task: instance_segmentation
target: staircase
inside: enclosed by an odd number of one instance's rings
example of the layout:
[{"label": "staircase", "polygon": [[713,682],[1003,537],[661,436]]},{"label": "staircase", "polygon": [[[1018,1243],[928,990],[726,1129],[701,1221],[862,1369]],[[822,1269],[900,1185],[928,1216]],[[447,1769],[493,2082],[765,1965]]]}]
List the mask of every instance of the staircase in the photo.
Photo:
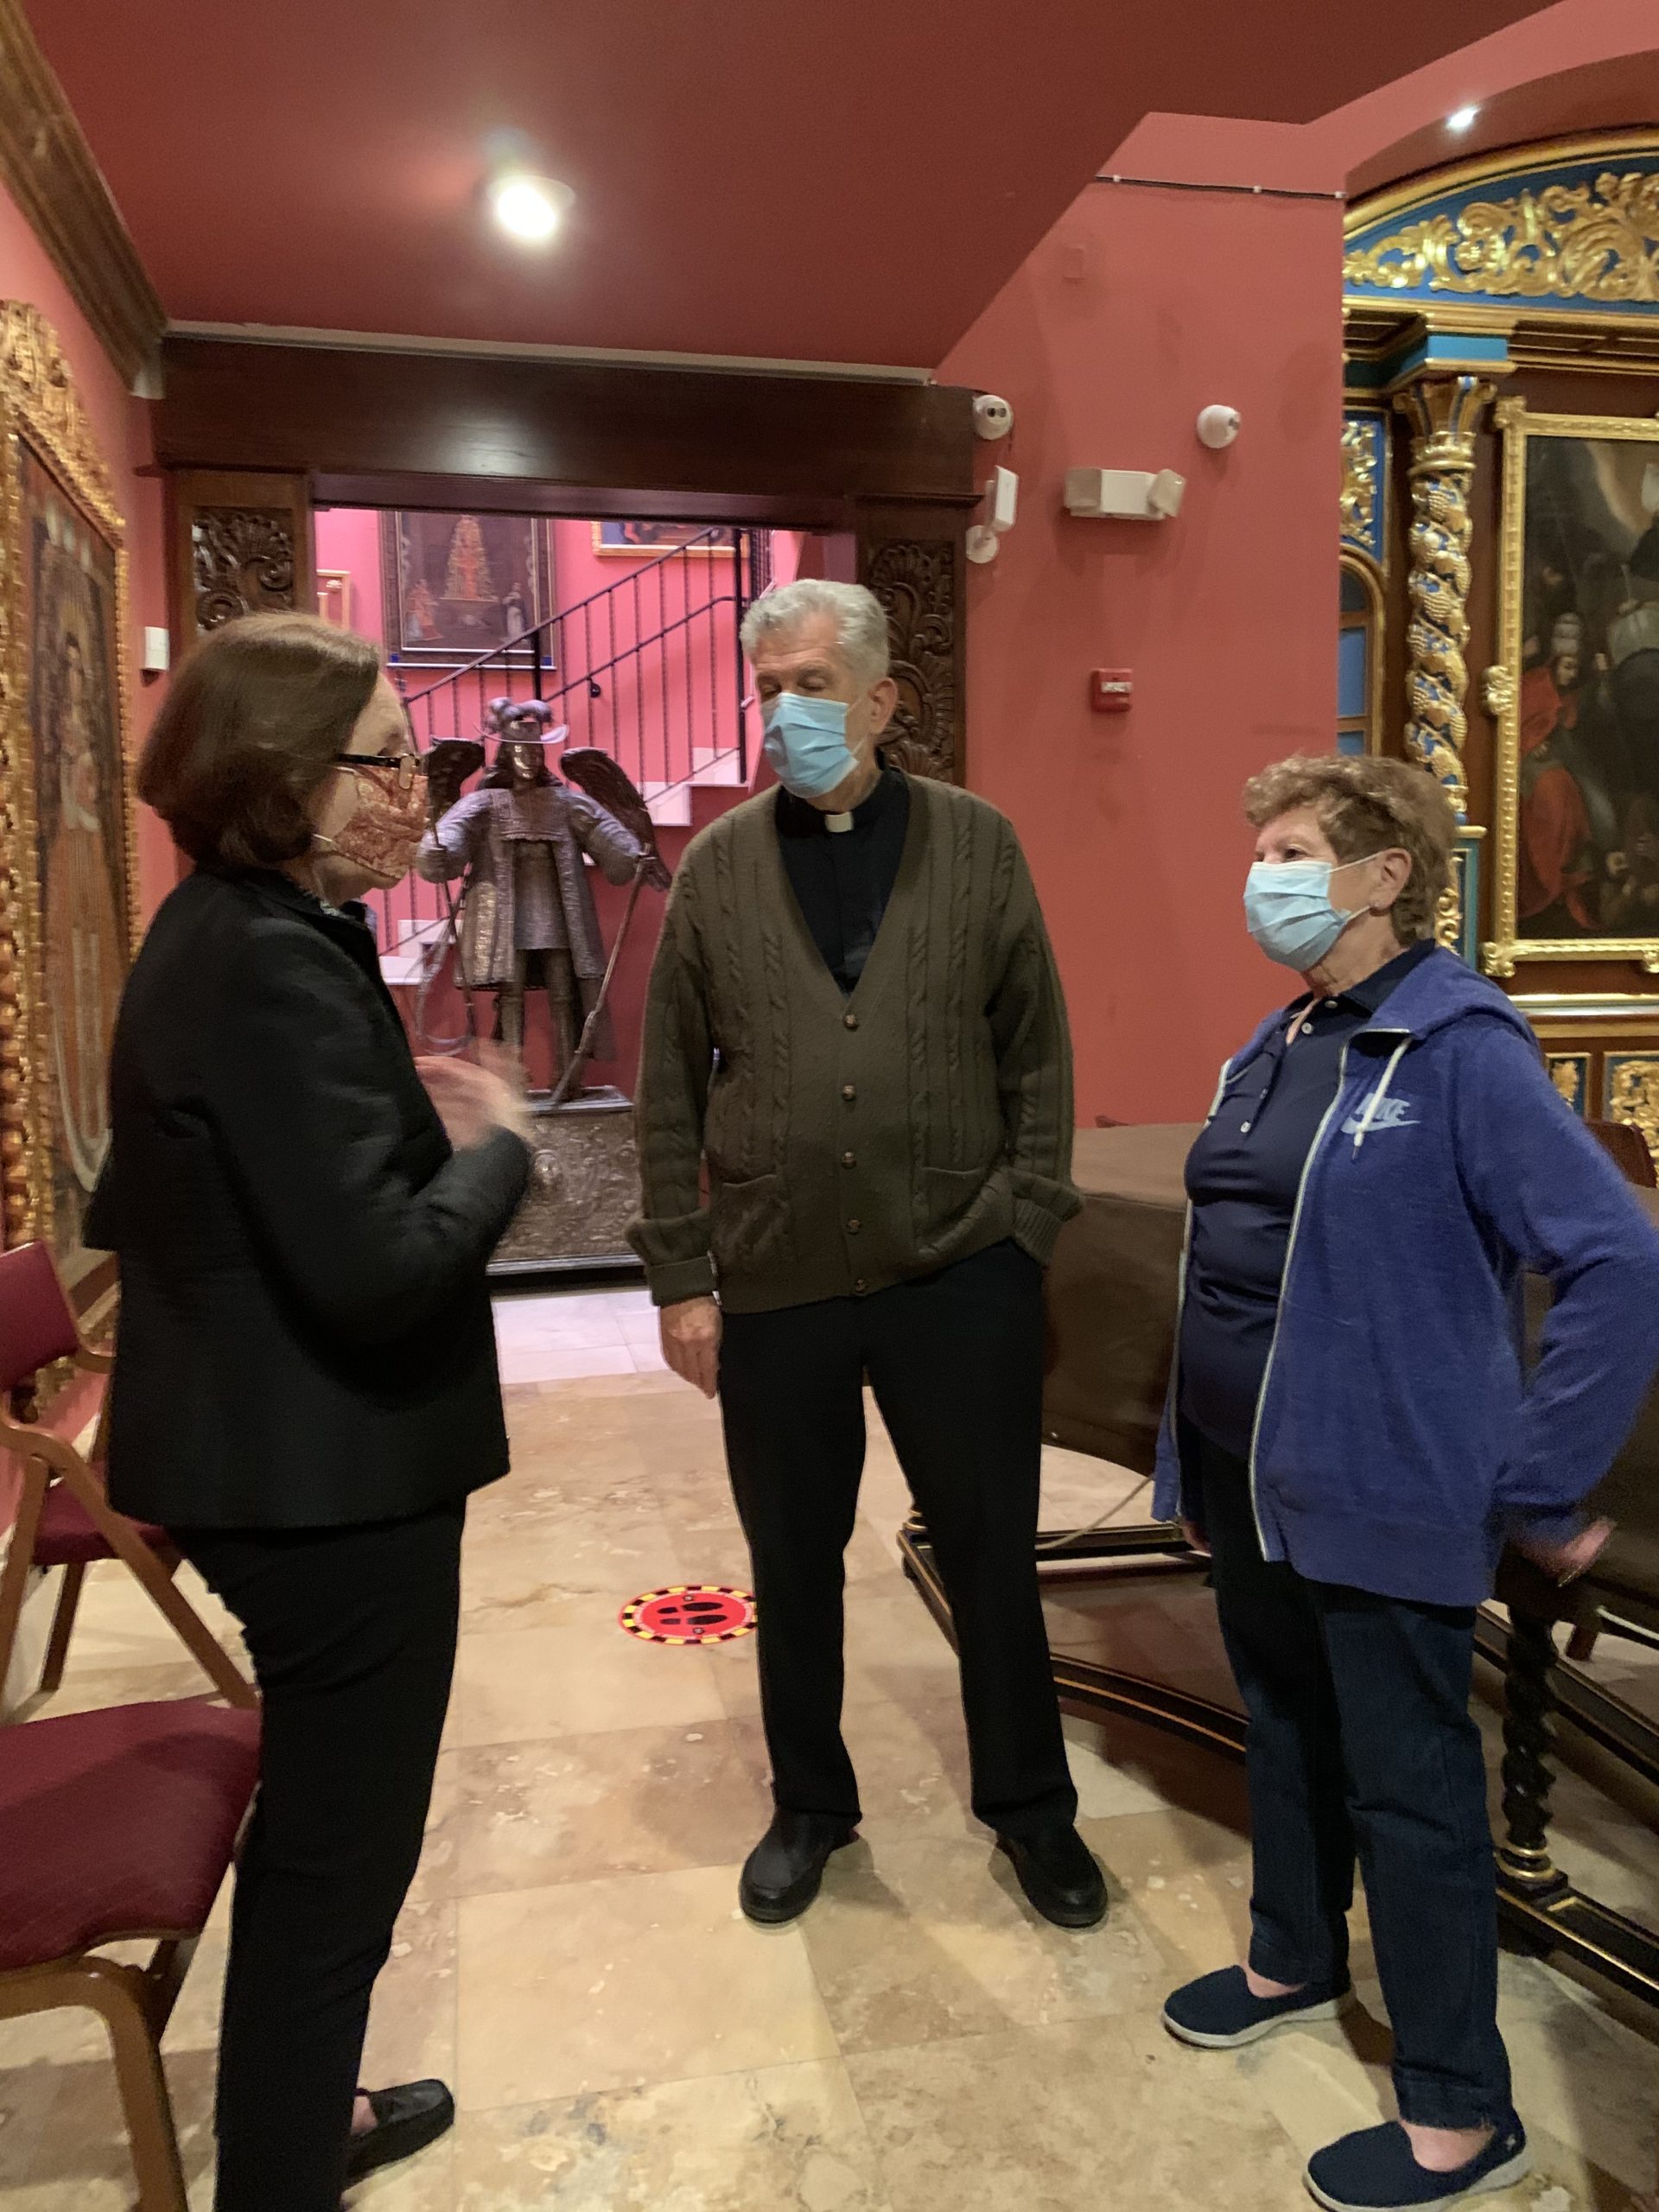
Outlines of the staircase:
[{"label": "staircase", "polygon": [[[489,702],[502,696],[544,700],[568,730],[568,746],[596,747],[614,758],[644,797],[654,823],[664,830],[691,827],[695,792],[747,789],[752,767],[740,627],[747,607],[771,582],[770,534],[761,529],[715,527],[652,560],[638,562],[614,583],[514,636],[437,681],[403,691],[416,745],[423,750],[446,738],[480,738],[489,726]],[[419,988],[441,962],[448,933],[445,889],[412,878],[375,899],[383,969],[389,985]],[[391,673],[404,689],[395,656]]]}]

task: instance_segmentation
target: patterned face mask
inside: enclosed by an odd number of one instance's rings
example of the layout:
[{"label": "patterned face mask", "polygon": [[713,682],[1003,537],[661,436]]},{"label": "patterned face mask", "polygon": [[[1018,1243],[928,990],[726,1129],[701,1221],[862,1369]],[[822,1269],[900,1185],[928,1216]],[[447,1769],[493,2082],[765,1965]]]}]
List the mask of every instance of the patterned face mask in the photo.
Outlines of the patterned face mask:
[{"label": "patterned face mask", "polygon": [[353,777],[358,801],[353,811],[331,838],[320,835],[314,840],[314,853],[335,855],[366,874],[380,888],[391,887],[408,874],[427,822],[427,785],[416,762],[409,766],[410,755],[385,760],[348,756],[340,763]]}]

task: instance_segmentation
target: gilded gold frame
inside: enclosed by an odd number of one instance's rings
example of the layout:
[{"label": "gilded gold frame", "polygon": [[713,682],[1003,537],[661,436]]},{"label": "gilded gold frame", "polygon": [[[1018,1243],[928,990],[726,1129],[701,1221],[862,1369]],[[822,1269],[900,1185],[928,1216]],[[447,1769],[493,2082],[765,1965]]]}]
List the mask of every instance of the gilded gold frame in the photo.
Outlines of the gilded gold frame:
[{"label": "gilded gold frame", "polygon": [[30,639],[24,618],[24,543],[18,443],[25,442],[104,534],[114,555],[117,733],[123,769],[121,798],[127,903],[124,921],[129,963],[139,942],[141,919],[128,671],[129,605],[124,523],[115,505],[109,473],[53,327],[28,302],[0,301],[0,1242],[7,1248],[37,1238],[56,1244],[51,1174],[50,1038],[44,996],[41,899],[35,849],[36,827],[29,690]]},{"label": "gilded gold frame", "polygon": [[1532,414],[1521,397],[1500,400],[1495,416],[1503,442],[1498,659],[1509,679],[1495,718],[1493,937],[1482,949],[1482,966],[1490,976],[1513,976],[1518,963],[1631,961],[1649,975],[1659,975],[1659,935],[1640,938],[1590,938],[1564,940],[1522,938],[1517,929],[1520,693],[1522,675],[1527,448],[1533,438],[1548,437],[1659,444],[1659,419]]}]

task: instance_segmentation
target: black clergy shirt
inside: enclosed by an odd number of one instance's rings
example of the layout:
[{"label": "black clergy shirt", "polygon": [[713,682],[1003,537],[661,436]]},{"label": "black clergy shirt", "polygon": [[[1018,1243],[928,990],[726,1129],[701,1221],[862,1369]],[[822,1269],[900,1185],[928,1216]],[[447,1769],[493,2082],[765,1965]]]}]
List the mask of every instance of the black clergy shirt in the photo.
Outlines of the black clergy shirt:
[{"label": "black clergy shirt", "polygon": [[1302,1173],[1319,1126],[1336,1096],[1344,1046],[1376,1014],[1395,988],[1434,949],[1431,940],[1413,944],[1349,991],[1319,1002],[1293,1043],[1287,1035],[1297,1008],[1287,1008],[1258,1056],[1226,1084],[1219,1104],[1188,1155],[1185,1179],[1193,1215],[1179,1348],[1180,1411],[1209,1440],[1240,1459],[1248,1459],[1257,1402],[1272,1345],[1292,1224]]},{"label": "black clergy shirt", "polygon": [[820,809],[780,788],[776,819],[784,866],[811,937],[844,995],[856,986],[878,933],[896,878],[908,827],[910,797],[906,777],[885,764],[880,779],[869,796],[851,813],[850,826],[837,830],[831,824],[849,817],[826,816]]}]

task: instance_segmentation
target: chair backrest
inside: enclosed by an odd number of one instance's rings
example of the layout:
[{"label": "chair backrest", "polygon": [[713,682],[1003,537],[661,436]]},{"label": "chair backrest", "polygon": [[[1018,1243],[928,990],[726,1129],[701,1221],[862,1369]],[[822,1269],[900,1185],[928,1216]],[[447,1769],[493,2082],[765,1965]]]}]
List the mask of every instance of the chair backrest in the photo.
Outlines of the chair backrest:
[{"label": "chair backrest", "polygon": [[79,1330],[48,1248],[37,1241],[0,1254],[0,1393],[9,1392],[56,1360],[73,1356],[79,1345]]},{"label": "chair backrest", "polygon": [[1653,1156],[1641,1131],[1630,1123],[1589,1119],[1586,1125],[1603,1146],[1631,1184],[1646,1188],[1659,1187]]}]

